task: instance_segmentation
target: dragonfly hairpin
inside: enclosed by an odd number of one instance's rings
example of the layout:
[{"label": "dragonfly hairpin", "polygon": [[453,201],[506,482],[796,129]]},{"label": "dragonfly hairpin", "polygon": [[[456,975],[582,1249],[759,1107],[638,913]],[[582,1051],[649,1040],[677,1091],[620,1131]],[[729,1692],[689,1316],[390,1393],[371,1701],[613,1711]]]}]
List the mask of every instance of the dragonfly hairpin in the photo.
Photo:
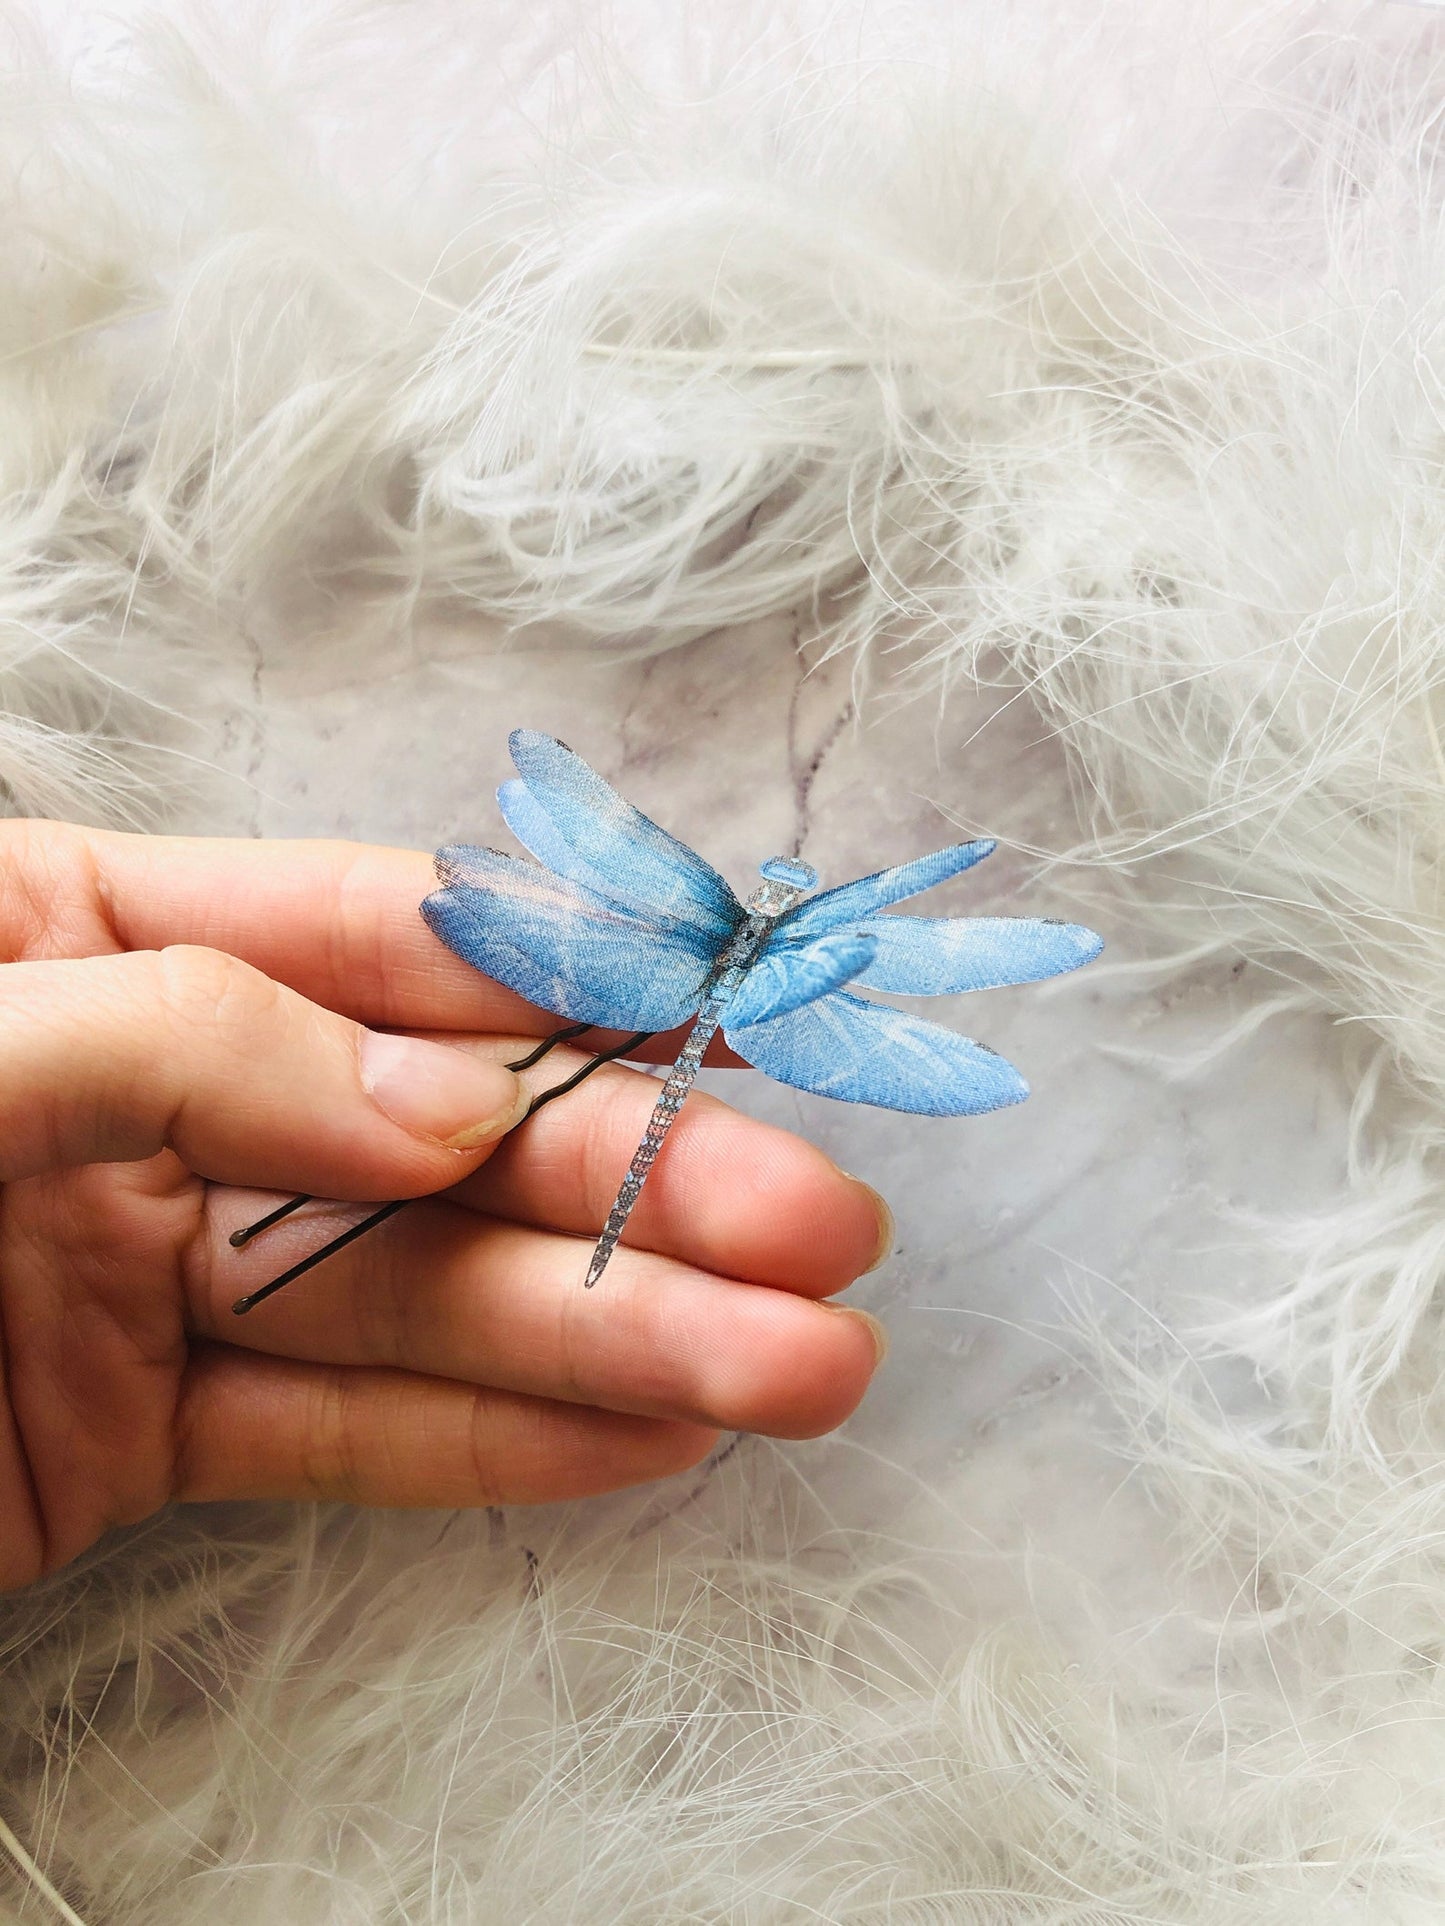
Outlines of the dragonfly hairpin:
[{"label": "dragonfly hairpin", "polygon": [[[528,1069],[557,1045],[597,1027],[631,1034],[534,1099],[528,1115],[658,1034],[692,1021],[599,1237],[584,1280],[589,1289],[600,1280],[718,1030],[746,1062],[786,1085],[852,1102],[935,1116],[975,1114],[1021,1102],[1029,1086],[1006,1059],[955,1032],[855,992],[936,995],[1037,981],[1077,968],[1099,954],[1102,940],[1082,926],[1034,918],[932,918],[879,914],[973,867],[994,850],[991,840],[963,843],[814,895],[816,873],[795,857],[774,857],[761,865],[762,883],[744,903],[708,863],[629,804],[566,745],[544,734],[519,729],[508,741],[518,774],[497,792],[501,814],[536,863],[487,848],[451,845],[435,857],[441,887],[422,902],[421,915],[443,943],[475,968],[567,1022],[511,1068]],[[233,1307],[242,1314],[414,1200],[382,1206]],[[234,1235],[239,1246],[311,1200],[298,1196]]]}]

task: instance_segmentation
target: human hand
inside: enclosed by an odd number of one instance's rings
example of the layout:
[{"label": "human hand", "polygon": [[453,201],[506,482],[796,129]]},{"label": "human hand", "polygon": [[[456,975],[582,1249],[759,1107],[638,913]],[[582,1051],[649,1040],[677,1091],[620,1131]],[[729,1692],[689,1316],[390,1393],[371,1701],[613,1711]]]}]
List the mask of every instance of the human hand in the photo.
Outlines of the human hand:
[{"label": "human hand", "polygon": [[[887,1242],[886,1214],[873,1194],[799,1139],[695,1094],[676,1126],[601,1288],[582,1290],[588,1251],[652,1109],[657,1084],[621,1066],[604,1070],[514,1134],[528,1090],[558,1080],[583,1059],[559,1049],[521,1081],[504,1067],[556,1022],[463,965],[428,933],[416,910],[433,881],[425,855],[353,845],[162,839],[11,821],[0,828],[0,1587],[18,1586],[68,1561],[110,1527],[142,1518],[169,1501],[267,1497],[446,1507],[567,1498],[666,1475],[704,1457],[721,1427],[809,1437],[839,1424],[860,1400],[878,1357],[873,1321],[824,1302],[874,1262]],[[229,1305],[339,1228],[336,1215],[308,1210],[239,1252],[227,1240],[284,1192],[378,1201],[440,1190],[241,1320]]]}]

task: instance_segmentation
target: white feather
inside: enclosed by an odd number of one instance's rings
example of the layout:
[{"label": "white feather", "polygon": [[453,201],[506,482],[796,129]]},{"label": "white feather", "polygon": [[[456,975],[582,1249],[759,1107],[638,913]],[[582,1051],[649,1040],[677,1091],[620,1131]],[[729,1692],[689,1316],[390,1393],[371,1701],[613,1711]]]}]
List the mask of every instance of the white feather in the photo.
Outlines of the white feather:
[{"label": "white feather", "polygon": [[[14,53],[1,161],[8,207],[34,244],[6,255],[0,321],[0,768],[18,807],[98,808],[123,748],[117,701],[166,704],[199,636],[222,663],[283,596],[358,583],[395,617],[454,607],[577,646],[654,650],[781,608],[810,612],[894,699],[984,681],[1033,701],[1070,747],[1095,861],[1129,873],[1173,943],[1251,958],[1360,1033],[1350,1165],[1336,1209],[1264,1227],[1288,1287],[1160,1347],[1096,1333],[1093,1368],[1147,1503],[1167,1520],[1199,1665],[1179,1676],[1074,1589],[1050,1643],[1037,1562],[1020,1559],[1006,1593],[1026,1632],[974,1601],[1003,1580],[936,1497],[893,1495],[894,1535],[841,1533],[809,1495],[807,1453],[741,1452],[701,1506],[678,1491],[573,1517],[163,1520],[4,1608],[6,1808],[35,1860],[98,1921],[597,1919],[1434,1922],[1445,1899],[1441,1654],[1445,1647],[1445,1411],[1437,1388],[1445,1233],[1444,713],[1445,349],[1437,112],[1445,53],[1415,10],[1257,5],[1213,15],[1207,46],[1232,117],[1211,156],[1186,45],[1172,94],[1157,24],[1155,135],[1135,129],[1127,184],[1101,171],[1119,150],[1108,63],[1146,16],[1054,8],[1059,45],[977,29],[972,65],[949,68],[945,21],[922,19],[942,80],[788,21],[708,36],[700,9],[653,46],[664,82],[585,85],[595,42],[558,10],[499,24],[518,69],[457,50],[447,7],[410,8],[413,145],[368,155],[366,89],[398,84],[390,8],[187,15],[178,26],[34,23]],[[1155,210],[1185,162],[1215,180],[1222,220],[1169,227]],[[1255,1416],[1224,1416],[1207,1388],[1220,1361],[1256,1374]],[[1092,189],[1059,163],[1045,104],[1064,99]],[[1087,47],[1098,103],[1072,85]]]}]

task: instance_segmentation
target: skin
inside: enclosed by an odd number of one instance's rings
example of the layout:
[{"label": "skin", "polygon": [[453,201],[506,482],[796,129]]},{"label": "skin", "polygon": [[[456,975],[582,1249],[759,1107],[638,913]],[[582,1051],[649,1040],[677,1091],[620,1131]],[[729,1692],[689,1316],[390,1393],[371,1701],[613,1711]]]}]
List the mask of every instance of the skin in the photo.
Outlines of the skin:
[{"label": "skin", "polygon": [[[806,1143],[698,1094],[689,1100],[605,1278],[591,1293],[580,1288],[590,1247],[654,1103],[655,1082],[616,1065],[514,1131],[528,1091],[557,1081],[585,1059],[560,1048],[519,1081],[502,1069],[557,1023],[446,952],[416,914],[434,879],[424,854],[335,843],[265,843],[129,837],[46,823],[0,824],[0,1587],[18,1587],[69,1561],[109,1528],[140,1519],[170,1501],[258,1497],[447,1507],[568,1498],[661,1477],[701,1460],[726,1428],[799,1439],[836,1427],[859,1403],[882,1349],[875,1321],[827,1301],[885,1254],[889,1220],[880,1199]],[[360,1201],[426,1197],[242,1320],[229,1306],[350,1220],[340,1207],[314,1206],[239,1252],[227,1237],[291,1191]],[[367,1041],[368,1030],[422,1039],[416,1062]]]}]

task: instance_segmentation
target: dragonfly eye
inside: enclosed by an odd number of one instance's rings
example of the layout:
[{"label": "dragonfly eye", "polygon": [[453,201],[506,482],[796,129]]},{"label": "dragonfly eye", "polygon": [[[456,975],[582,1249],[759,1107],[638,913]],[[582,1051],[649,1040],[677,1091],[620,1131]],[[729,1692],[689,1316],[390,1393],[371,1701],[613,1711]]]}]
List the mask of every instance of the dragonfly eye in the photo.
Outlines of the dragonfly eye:
[{"label": "dragonfly eye", "polygon": [[815,888],[818,880],[816,872],[807,864],[792,858],[774,857],[760,865],[760,873],[765,880],[784,884],[801,891],[809,891]]}]

